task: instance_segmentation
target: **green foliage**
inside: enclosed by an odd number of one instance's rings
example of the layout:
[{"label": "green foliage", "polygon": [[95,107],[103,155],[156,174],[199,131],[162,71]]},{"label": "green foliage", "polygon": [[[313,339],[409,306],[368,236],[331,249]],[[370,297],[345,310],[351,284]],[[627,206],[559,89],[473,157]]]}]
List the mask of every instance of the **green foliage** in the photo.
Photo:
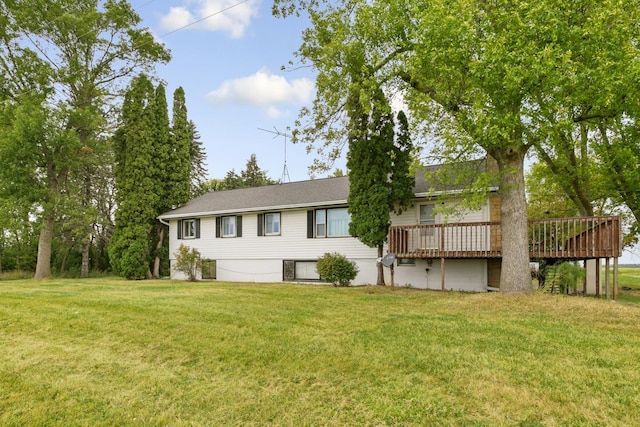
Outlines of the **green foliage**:
[{"label": "green foliage", "polygon": [[[163,166],[168,170],[168,181],[164,184],[168,189],[168,206],[175,208],[187,202],[190,198],[192,193],[191,184],[192,158],[192,147],[196,135],[194,126],[188,119],[185,93],[183,87],[179,87],[174,91],[173,98],[173,111],[171,131],[171,153],[169,157],[169,163]],[[200,167],[199,162],[204,160],[198,157],[194,162],[196,168]],[[194,152],[194,157],[200,153]]]},{"label": "green foliage", "polygon": [[[51,256],[54,224],[73,214],[59,211],[67,206],[80,205],[90,211],[90,204],[104,197],[93,181],[102,181],[102,174],[107,174],[109,157],[104,155],[110,149],[105,136],[112,132],[108,119],[114,111],[113,97],[126,85],[131,77],[142,70],[151,70],[156,62],[167,62],[170,58],[169,52],[155,40],[149,30],[138,28],[141,19],[127,1],[61,0],[53,2],[30,1],[8,1],[1,4],[2,20],[0,35],[0,119],[3,131],[0,137],[0,162],[5,166],[0,173],[0,188],[11,182],[13,194],[25,203],[38,207],[36,220],[40,221],[43,232],[40,236],[36,277],[48,277],[51,273]],[[82,235],[82,245],[86,247],[95,217],[90,219],[74,217],[74,231],[69,228],[64,233]]]},{"label": "green foliage", "polygon": [[116,164],[115,168],[117,209],[116,214],[116,224],[109,248],[110,259],[115,271],[127,278],[136,279],[145,277],[149,267],[151,250],[150,245],[151,235],[162,193],[158,193],[154,190],[158,184],[155,180],[158,174],[154,157],[154,138],[158,132],[154,125],[155,112],[154,107],[155,92],[149,79],[144,75],[135,79],[126,95],[122,110],[121,125],[114,138],[114,147],[116,151]]},{"label": "green foliage", "polygon": [[552,173],[544,163],[535,163],[529,170],[526,177],[528,201],[528,218],[532,220],[550,218],[564,218],[577,216],[579,210],[570,199],[563,197],[564,193],[560,185],[561,178]]},{"label": "green foliage", "polygon": [[267,176],[267,171],[263,171],[258,165],[256,155],[252,153],[250,157],[247,161],[245,169],[238,174],[233,168],[228,172],[222,180],[213,180],[208,182],[208,188],[213,191],[228,190],[232,189],[256,187],[275,184],[278,182],[271,179]]},{"label": "green foliage", "polygon": [[197,271],[202,268],[202,262],[200,253],[197,249],[188,247],[183,244],[181,244],[174,254],[176,261],[175,266],[175,270],[183,273],[189,281],[197,281]]},{"label": "green foliage", "polygon": [[347,159],[350,186],[348,200],[349,212],[351,216],[350,233],[369,247],[380,247],[387,239],[391,210],[401,212],[413,198],[413,177],[410,173],[411,153],[412,146],[408,133],[406,117],[401,116],[401,132],[396,142],[392,111],[384,94],[381,89],[374,89],[370,99],[369,93],[354,83],[348,107],[352,127],[349,136],[349,151]]},{"label": "green foliage", "polygon": [[355,262],[347,259],[344,255],[335,252],[333,253],[326,253],[318,259],[316,267],[318,273],[321,279],[331,283],[335,286],[348,286],[353,279],[357,276],[359,270]]},{"label": "green foliage", "polygon": [[145,279],[149,274],[149,248],[148,244],[149,232],[149,228],[142,224],[131,224],[125,227],[116,227],[116,232],[110,242],[108,250],[109,252],[109,257],[113,270],[122,277],[135,280]]},{"label": "green foliage", "polygon": [[198,197],[206,192],[206,179],[208,172],[206,166],[206,154],[199,134],[193,121],[189,121],[189,128],[191,137],[190,144],[190,176],[191,198]]},{"label": "green foliage", "polygon": [[[609,152],[607,178],[623,182],[618,188],[627,196],[630,210],[636,201],[640,212],[640,198],[635,197],[638,182],[636,153],[631,150],[637,143],[638,104],[637,82],[640,77],[639,29],[640,6],[638,2],[597,2],[577,3],[571,0],[542,0],[538,2],[418,0],[408,2],[357,0],[339,2],[275,0],[274,12],[284,16],[306,9],[313,25],[304,33],[298,56],[304,65],[312,65],[318,72],[316,97],[312,109],[303,109],[294,137],[313,145],[317,141],[326,141],[323,150],[329,162],[341,148],[359,119],[348,112],[354,98],[371,98],[377,88],[403,96],[419,139],[431,142],[424,145],[431,160],[458,165],[467,160],[488,155],[497,162],[496,174],[502,198],[503,262],[501,285],[502,292],[528,293],[529,262],[526,241],[526,200],[524,178],[524,158],[535,147],[539,158],[558,156],[557,167],[567,184],[591,182],[589,155],[600,152],[579,142],[584,135]],[[480,184],[487,184],[486,176],[479,175],[476,184],[470,184],[468,194],[477,204]],[[594,196],[586,191],[573,202],[581,208],[588,207]],[[628,143],[623,157],[609,150],[625,137]],[[354,96],[354,84],[358,84],[359,95]],[[587,203],[575,203],[581,196]]]},{"label": "green foliage", "polygon": [[544,273],[546,277],[544,287],[546,289],[553,287],[558,287],[561,293],[566,293],[568,292],[575,293],[579,284],[582,283],[585,274],[584,269],[574,262],[564,262],[554,265],[546,266]]}]

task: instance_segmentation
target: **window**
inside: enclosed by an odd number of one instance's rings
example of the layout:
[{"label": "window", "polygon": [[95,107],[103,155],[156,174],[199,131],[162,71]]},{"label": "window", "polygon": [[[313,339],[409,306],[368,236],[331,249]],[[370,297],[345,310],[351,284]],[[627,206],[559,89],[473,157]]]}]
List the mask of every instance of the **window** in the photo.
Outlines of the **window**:
[{"label": "window", "polygon": [[188,219],[178,220],[177,228],[178,234],[178,239],[193,239],[200,238],[200,219],[195,218],[193,219]]},{"label": "window", "polygon": [[183,220],[182,223],[182,236],[184,239],[195,238],[195,221],[194,219],[191,219],[187,220]]},{"label": "window", "polygon": [[296,280],[305,281],[321,281],[316,269],[317,261],[315,260],[283,260],[283,281],[292,281]]},{"label": "window", "polygon": [[411,258],[397,258],[397,265],[400,266],[414,266],[415,264],[415,259]]},{"label": "window", "polygon": [[222,237],[235,237],[236,235],[236,218],[237,217],[234,216],[230,217],[223,217],[222,220]]},{"label": "window", "polygon": [[226,216],[222,217],[216,217],[216,238],[225,237],[223,238],[236,237],[242,237],[242,216]]},{"label": "window", "polygon": [[281,231],[281,213],[267,213],[265,214],[258,214],[257,219],[258,223],[257,224],[258,236],[267,236],[280,235]]},{"label": "window", "polygon": [[[435,216],[433,213],[434,208],[434,204],[424,204],[419,206],[419,224],[424,225],[435,225]],[[429,228],[421,230],[421,237],[434,236],[434,228]]]},{"label": "window", "polygon": [[434,204],[426,204],[424,205],[420,205],[420,214],[419,223],[422,224],[431,225],[435,224],[435,217],[433,213],[434,208]]},{"label": "window", "polygon": [[316,231],[315,236],[318,237],[326,237],[326,210],[319,210],[317,211],[316,212]]},{"label": "window", "polygon": [[346,207],[341,209],[327,209],[327,237],[349,236],[349,230],[350,216]]},{"label": "window", "polygon": [[339,237],[349,236],[349,231],[350,215],[348,212],[347,208],[336,208],[332,209],[320,209],[313,211],[308,211],[308,238]]}]

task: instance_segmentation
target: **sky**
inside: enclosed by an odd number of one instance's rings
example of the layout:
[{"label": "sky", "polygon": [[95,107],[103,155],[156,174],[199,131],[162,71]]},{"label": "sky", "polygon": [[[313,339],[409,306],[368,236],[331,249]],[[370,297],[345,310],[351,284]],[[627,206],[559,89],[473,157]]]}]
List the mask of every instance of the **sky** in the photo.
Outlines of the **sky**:
[{"label": "sky", "polygon": [[[223,178],[230,169],[241,172],[252,154],[256,155],[258,164],[272,180],[297,181],[310,179],[308,167],[313,163],[314,154],[307,154],[305,145],[292,143],[291,139],[277,134],[289,134],[302,106],[310,106],[315,94],[314,74],[308,67],[282,71],[282,67],[295,60],[294,53],[300,46],[302,32],[309,22],[304,18],[274,18],[271,13],[272,0],[130,0],[131,4],[143,20],[141,26],[149,28],[153,33],[172,53],[172,61],[166,65],[157,65],[156,75],[166,83],[168,100],[170,108],[173,91],[181,85],[185,91],[189,118],[195,122],[206,152],[209,178]],[[344,161],[335,166],[344,169]]]},{"label": "sky", "polygon": [[[285,182],[310,179],[309,167],[313,162],[315,153],[307,154],[305,145],[292,143],[290,139],[276,134],[288,134],[303,106],[310,106],[315,94],[314,75],[310,68],[288,67],[289,61],[295,61],[294,52],[299,48],[303,31],[309,22],[303,17],[276,18],[271,15],[272,0],[131,0],[131,4],[143,20],[140,26],[147,27],[172,53],[172,62],[156,67],[156,75],[166,83],[169,106],[174,89],[181,86],[185,89],[189,118],[195,122],[206,152],[209,178],[222,178],[232,169],[239,173],[245,168],[247,160],[255,153],[259,167],[271,178]],[[620,263],[640,263],[640,248],[626,249]],[[344,158],[334,165],[346,171]]]}]

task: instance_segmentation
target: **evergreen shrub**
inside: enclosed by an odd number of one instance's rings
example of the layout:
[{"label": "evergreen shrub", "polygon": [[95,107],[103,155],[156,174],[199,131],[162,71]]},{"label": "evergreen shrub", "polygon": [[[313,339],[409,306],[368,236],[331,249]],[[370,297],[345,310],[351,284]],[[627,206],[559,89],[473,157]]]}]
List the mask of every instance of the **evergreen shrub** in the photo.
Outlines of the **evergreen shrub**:
[{"label": "evergreen shrub", "polygon": [[359,270],[355,262],[349,260],[343,255],[335,252],[333,253],[325,253],[322,257],[318,258],[316,269],[321,279],[331,283],[335,286],[349,286],[350,282],[357,276]]}]

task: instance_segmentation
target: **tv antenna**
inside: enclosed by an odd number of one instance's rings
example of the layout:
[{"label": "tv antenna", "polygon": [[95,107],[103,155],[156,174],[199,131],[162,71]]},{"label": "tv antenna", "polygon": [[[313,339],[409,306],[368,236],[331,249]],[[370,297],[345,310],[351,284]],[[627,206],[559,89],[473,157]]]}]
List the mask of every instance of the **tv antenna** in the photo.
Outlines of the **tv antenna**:
[{"label": "tv antenna", "polygon": [[281,180],[283,184],[285,181],[285,177],[288,182],[290,182],[290,179],[287,166],[287,156],[286,147],[287,137],[291,138],[291,135],[281,132],[274,126],[274,131],[270,130],[261,128],[257,128],[260,130],[274,134],[275,134],[274,139],[280,136],[284,137],[284,165]]}]

